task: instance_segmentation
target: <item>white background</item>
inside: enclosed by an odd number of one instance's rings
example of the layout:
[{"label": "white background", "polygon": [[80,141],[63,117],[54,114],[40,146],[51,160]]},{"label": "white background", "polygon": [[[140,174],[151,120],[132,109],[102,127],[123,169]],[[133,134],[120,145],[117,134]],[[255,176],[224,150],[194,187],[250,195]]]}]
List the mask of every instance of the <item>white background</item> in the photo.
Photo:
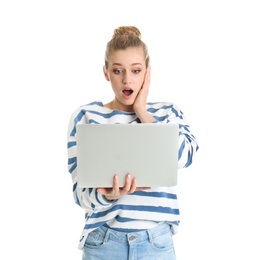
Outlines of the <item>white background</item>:
[{"label": "white background", "polygon": [[149,101],[172,101],[180,107],[188,119],[201,148],[192,167],[180,171],[178,190],[182,220],[179,232],[175,237],[175,244],[178,260],[224,260],[237,259],[259,260],[260,206],[259,177],[259,112],[260,62],[260,11],[257,1],[233,1],[229,0],[209,1],[146,1],[142,0],[122,1],[105,0],[85,1],[48,0],[42,1],[4,1],[0,2],[0,56],[1,170],[0,259],[55,260],[72,260],[81,259],[81,252],[77,248],[79,237],[84,224],[84,212],[73,202],[71,180],[67,168],[66,134],[70,115],[78,106],[94,100],[109,101],[114,97],[109,84],[104,78],[102,70],[106,43],[110,40],[115,28],[122,25],[133,25],[139,28],[150,51],[152,72],[152,80]]}]

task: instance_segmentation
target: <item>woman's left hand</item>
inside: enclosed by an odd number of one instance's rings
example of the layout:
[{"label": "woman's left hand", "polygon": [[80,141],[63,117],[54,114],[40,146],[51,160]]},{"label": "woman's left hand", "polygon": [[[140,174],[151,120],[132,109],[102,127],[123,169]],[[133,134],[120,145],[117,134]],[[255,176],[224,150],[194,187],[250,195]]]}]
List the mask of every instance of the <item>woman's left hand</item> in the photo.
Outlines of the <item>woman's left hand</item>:
[{"label": "woman's left hand", "polygon": [[133,105],[134,110],[136,113],[137,114],[145,110],[146,112],[146,104],[149,91],[150,81],[150,73],[151,69],[148,65],[144,79],[143,85],[142,85],[141,89],[140,89],[138,94]]}]

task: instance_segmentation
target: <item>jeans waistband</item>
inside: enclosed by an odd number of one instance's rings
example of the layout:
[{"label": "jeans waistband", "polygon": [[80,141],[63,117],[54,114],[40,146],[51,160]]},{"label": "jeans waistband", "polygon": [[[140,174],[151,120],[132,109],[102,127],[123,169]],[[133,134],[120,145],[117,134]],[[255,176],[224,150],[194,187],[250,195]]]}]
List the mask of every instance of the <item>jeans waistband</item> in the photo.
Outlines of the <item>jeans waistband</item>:
[{"label": "jeans waistband", "polygon": [[154,228],[142,231],[126,233],[113,230],[106,227],[102,226],[100,228],[104,233],[105,237],[105,241],[112,240],[124,243],[139,243],[143,241],[150,240],[151,242],[154,238],[167,233],[170,232],[174,233],[173,232],[171,226],[167,223],[162,223],[155,227]]}]

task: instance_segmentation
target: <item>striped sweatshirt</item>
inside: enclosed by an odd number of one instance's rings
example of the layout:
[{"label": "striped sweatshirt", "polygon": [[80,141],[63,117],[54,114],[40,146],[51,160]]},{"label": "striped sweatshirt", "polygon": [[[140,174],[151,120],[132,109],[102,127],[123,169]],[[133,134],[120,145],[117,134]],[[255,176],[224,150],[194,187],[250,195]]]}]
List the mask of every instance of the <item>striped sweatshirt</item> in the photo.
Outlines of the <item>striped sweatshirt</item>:
[{"label": "striped sweatshirt", "polygon": [[[160,223],[167,222],[172,226],[172,230],[176,233],[180,218],[178,202],[175,187],[160,187],[147,190],[139,191],[124,196],[112,202],[106,200],[105,196],[97,192],[97,188],[81,188],[77,186],[77,157],[76,126],[78,123],[83,124],[132,124],[141,123],[139,119],[134,112],[127,112],[116,110],[112,110],[104,106],[102,102],[96,101],[79,107],[72,113],[69,124],[67,133],[68,141],[67,145],[68,153],[68,170],[71,176],[73,184],[73,196],[76,203],[85,210],[85,224],[81,234],[78,247],[82,249],[89,233],[102,225],[123,232],[130,232],[153,228]],[[178,169],[185,168],[192,164],[193,158],[198,149],[198,145],[194,136],[190,131],[190,127],[183,113],[174,103],[166,102],[147,103],[147,111],[156,119],[155,123],[170,123],[174,122],[179,124],[179,142]]]}]

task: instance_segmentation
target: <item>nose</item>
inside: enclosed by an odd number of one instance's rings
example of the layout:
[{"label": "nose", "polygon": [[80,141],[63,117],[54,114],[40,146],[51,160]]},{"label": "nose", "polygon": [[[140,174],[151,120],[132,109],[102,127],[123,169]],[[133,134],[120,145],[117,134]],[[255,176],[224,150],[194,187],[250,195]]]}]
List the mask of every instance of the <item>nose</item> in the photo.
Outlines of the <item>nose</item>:
[{"label": "nose", "polygon": [[125,72],[123,75],[123,79],[122,80],[123,84],[130,84],[131,82],[131,77],[129,72]]}]

